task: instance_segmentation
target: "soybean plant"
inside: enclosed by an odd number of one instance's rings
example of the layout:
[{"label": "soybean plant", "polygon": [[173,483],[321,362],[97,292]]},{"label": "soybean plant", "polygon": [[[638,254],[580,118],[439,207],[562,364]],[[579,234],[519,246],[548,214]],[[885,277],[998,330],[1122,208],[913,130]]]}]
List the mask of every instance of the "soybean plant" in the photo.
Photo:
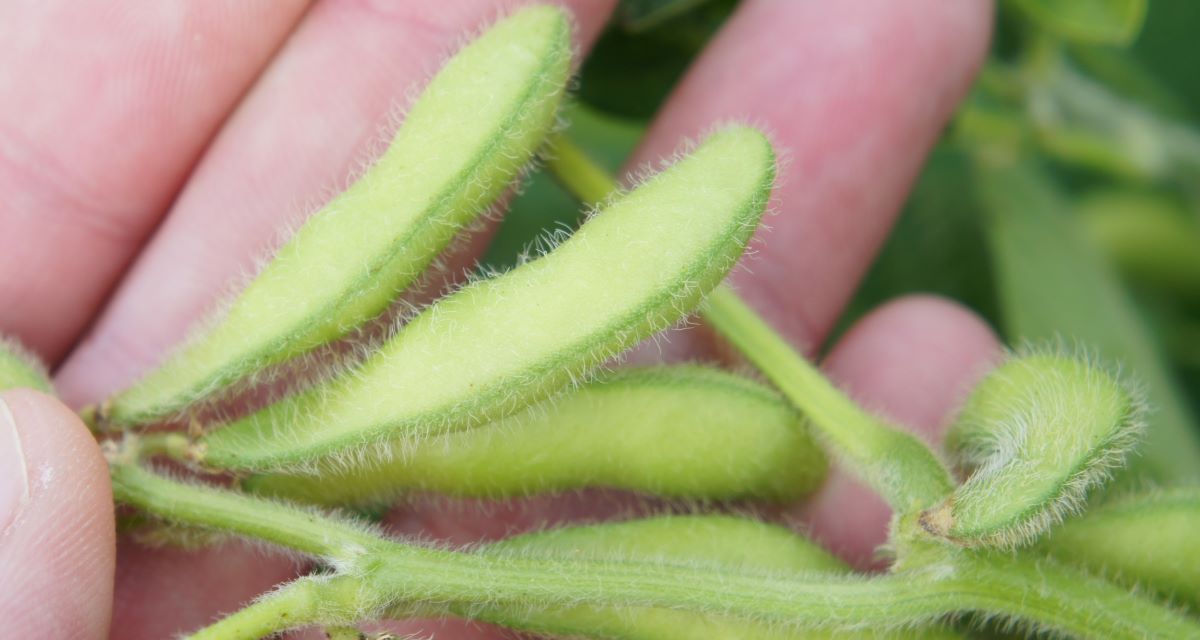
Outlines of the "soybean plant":
[{"label": "soybean plant", "polygon": [[[1200,493],[1190,489],[1113,498],[1100,490],[1142,436],[1144,408],[1139,393],[1095,359],[1043,348],[1014,353],[976,387],[952,429],[948,451],[940,452],[852,402],[791,348],[722,280],[739,259],[764,212],[775,180],[776,154],[765,135],[743,125],[719,129],[663,171],[624,192],[551,128],[570,67],[568,17],[559,9],[535,6],[512,13],[450,59],[412,106],[390,147],[360,179],[302,226],[237,298],[156,370],[87,414],[109,457],[115,500],[141,512],[130,524],[171,535],[167,525],[257,540],[311,558],[318,568],[191,636],[212,639],[254,638],[319,624],[333,637],[358,637],[361,622],[409,616],[461,616],[548,635],[605,638],[963,637],[979,622],[999,620],[1008,628],[1081,637],[1199,637],[1200,569],[1196,567]],[[567,240],[510,271],[472,282],[422,309],[357,363],[225,424],[208,408],[231,389],[263,378],[270,367],[351,335],[412,284],[460,230],[517,178],[550,135],[550,169],[596,211]],[[384,504],[414,490],[483,497],[521,496],[601,485],[689,501],[699,513],[545,531],[457,551],[388,537],[374,526],[331,509]],[[729,500],[791,501],[818,487],[829,455],[839,460],[887,500],[893,510],[887,574],[858,576],[798,533],[749,518],[704,512]],[[766,381],[694,365],[608,370],[606,362],[696,312],[743,354]],[[0,386],[50,387],[36,364],[13,344],[0,342]],[[226,489],[155,470],[163,460],[233,481]],[[186,432],[162,425],[181,416],[194,422]]]}]

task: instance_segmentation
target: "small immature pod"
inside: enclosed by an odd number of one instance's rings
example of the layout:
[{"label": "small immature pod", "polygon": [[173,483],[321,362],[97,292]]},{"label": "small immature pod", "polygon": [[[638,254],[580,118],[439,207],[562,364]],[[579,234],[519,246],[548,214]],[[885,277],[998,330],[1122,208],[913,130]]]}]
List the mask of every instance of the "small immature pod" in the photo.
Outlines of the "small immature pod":
[{"label": "small immature pod", "polygon": [[352,373],[275,404],[203,437],[207,465],[225,469],[270,470],[305,464],[342,452],[356,452],[394,439],[426,435],[479,425],[508,415],[569,386],[604,361],[680,320],[723,278],[742,253],[765,208],[775,177],[775,157],[769,141],[754,128],[734,127],[714,134],[691,154],[597,214],[551,253],[492,279],[476,282],[429,306]]},{"label": "small immature pod", "polygon": [[1080,359],[1058,355],[1031,355],[1010,359],[985,378],[973,392],[947,439],[947,445],[972,474],[944,504],[922,513],[919,521],[928,532],[967,546],[1015,547],[1025,544],[1057,522],[1079,510],[1088,490],[1102,483],[1120,465],[1142,431],[1140,404],[1128,389],[1103,370]]},{"label": "small immature pod", "polygon": [[571,54],[570,29],[566,15],[557,8],[538,6],[520,10],[497,24],[450,59],[413,104],[387,151],[360,179],[311,218],[237,298],[221,321],[153,372],[111,400],[103,419],[116,426],[149,422],[173,415],[205,396],[274,363],[293,357],[344,335],[384,310],[397,294],[410,286],[461,228],[487,208],[523,169],[551,127],[568,77]]},{"label": "small immature pod", "polygon": [[[560,554],[570,557],[612,558],[616,561],[702,562],[716,567],[800,573],[848,574],[848,569],[821,547],[784,528],[748,519],[716,515],[645,518],[623,522],[565,528],[519,536],[491,544],[480,551],[485,554],[528,554],[544,557]],[[636,608],[617,610],[589,605],[564,609],[541,611],[501,610],[486,619],[516,629],[573,637],[685,640],[697,638],[754,638],[771,639],[847,637],[807,630],[801,634],[736,619],[654,608]]]},{"label": "small immature pod", "polygon": [[480,551],[486,554],[529,554],[541,557],[570,556],[702,561],[733,568],[753,568],[785,572],[817,572],[849,574],[849,568],[823,548],[799,534],[780,526],[747,518],[724,515],[679,515],[653,517],[583,526],[573,526],[520,535],[489,544]]},{"label": "small immature pod", "polygon": [[242,486],[254,492],[326,505],[386,503],[404,491],[425,490],[455,496],[504,497],[561,491],[588,486],[608,486],[662,496],[718,500],[748,497],[782,501],[798,498],[816,488],[825,475],[826,460],[793,407],[774,391],[749,379],[699,365],[619,370],[559,398],[532,406],[489,425],[418,442],[398,456],[355,463],[351,468],[331,461],[319,463],[317,475],[268,475],[249,478]]},{"label": "small immature pod", "polygon": [[30,388],[47,393],[53,393],[52,387],[44,367],[36,357],[30,353],[15,340],[0,336],[0,391],[15,388]]}]

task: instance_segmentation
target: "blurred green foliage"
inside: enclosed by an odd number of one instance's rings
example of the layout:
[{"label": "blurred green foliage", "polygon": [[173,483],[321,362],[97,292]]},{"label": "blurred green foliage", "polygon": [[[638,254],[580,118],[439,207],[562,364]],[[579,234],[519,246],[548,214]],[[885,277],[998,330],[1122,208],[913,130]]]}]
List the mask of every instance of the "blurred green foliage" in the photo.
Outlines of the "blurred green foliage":
[{"label": "blurred green foliage", "polygon": [[[1054,342],[1086,348],[1142,384],[1153,407],[1149,440],[1137,465],[1139,482],[1174,484],[1194,481],[1200,473],[1200,214],[1200,75],[1194,34],[1200,33],[1200,3],[1195,0],[1000,0],[991,55],[973,91],[934,150],[890,236],[843,317],[839,331],[882,302],[911,292],[932,292],[958,300],[983,316],[1012,344]],[[736,7],[735,0],[625,0],[581,71],[577,104],[567,113],[568,135],[609,170],[618,171],[653,116],[687,68]],[[488,266],[506,268],[548,231],[572,229],[579,220],[578,204],[545,174],[536,175],[517,198],[487,258]]]}]

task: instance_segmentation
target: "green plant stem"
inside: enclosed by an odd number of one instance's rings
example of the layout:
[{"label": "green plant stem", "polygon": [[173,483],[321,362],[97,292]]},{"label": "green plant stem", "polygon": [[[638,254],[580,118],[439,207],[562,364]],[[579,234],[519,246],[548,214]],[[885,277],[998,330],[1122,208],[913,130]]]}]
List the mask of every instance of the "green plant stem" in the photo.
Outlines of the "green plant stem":
[{"label": "green plant stem", "polygon": [[811,421],[821,434],[864,480],[884,497],[893,508],[901,512],[928,507],[940,501],[950,494],[954,486],[948,472],[927,446],[911,435],[893,427],[865,412],[824,377],[815,366],[801,357],[755,312],[728,287],[722,286],[713,291],[707,299],[702,312],[706,320],[728,339],[778,387]]},{"label": "green plant stem", "polygon": [[219,489],[170,480],[134,466],[114,465],[112,471],[116,499],[178,523],[240,534],[332,560],[340,575],[303,578],[200,632],[197,639],[256,638],[276,631],[313,624],[346,625],[407,603],[436,606],[462,616],[505,622],[510,612],[588,604],[615,607],[649,606],[716,614],[806,628],[888,628],[920,623],[965,610],[1010,616],[1039,627],[1087,637],[1187,637],[1200,632],[1200,627],[1177,613],[1126,590],[1047,561],[1002,555],[947,554],[942,561],[916,570],[874,578],[835,575],[721,571],[710,565],[622,561],[591,556],[567,557],[531,553],[500,555],[444,551],[389,541],[327,516]]},{"label": "green plant stem", "polygon": [[1014,618],[1021,624],[1041,631],[1052,630],[1078,637],[1135,638],[1196,636],[1200,626],[1178,613],[1119,587],[1050,562],[1011,556],[964,556],[951,565],[930,567],[916,572],[869,578],[813,574],[719,573],[712,567],[526,556],[500,557],[405,547],[383,550],[364,566],[363,575],[317,582],[303,580],[195,635],[196,640],[254,639],[272,631],[333,621],[343,625],[356,615],[376,615],[382,603],[441,603],[445,611],[462,617],[518,626],[529,611],[589,604],[620,608],[657,607],[728,616],[801,629],[889,629],[929,623],[949,615],[971,611]]},{"label": "green plant stem", "polygon": [[156,516],[180,523],[233,533],[335,561],[354,557],[365,549],[376,547],[386,543],[362,527],[333,519],[316,512],[198,484],[173,481],[131,464],[112,464],[110,470],[115,501],[134,506]]},{"label": "green plant stem", "polygon": [[620,190],[619,184],[601,167],[592,160],[578,145],[574,144],[566,134],[561,132],[554,135],[548,142],[545,164],[556,180],[570,193],[587,206],[596,206],[603,202]]},{"label": "green plant stem", "polygon": [[[728,287],[720,286],[710,294],[701,312],[705,319],[724,335],[748,358],[810,419],[825,438],[892,507],[900,511],[926,508],[942,500],[953,490],[953,483],[945,468],[925,445],[909,434],[891,427],[865,412],[827,381],[816,368],[801,357]],[[585,204],[593,205],[604,200],[619,187],[617,183],[565,135],[559,134],[551,143],[547,166],[561,184]]]},{"label": "green plant stem", "polygon": [[451,611],[489,602],[482,617],[504,624],[504,611],[587,603],[619,607],[648,606],[712,613],[803,628],[889,628],[924,623],[958,612],[971,611],[1012,617],[1039,629],[1055,630],[1081,637],[1131,638],[1195,636],[1200,626],[1179,614],[1124,589],[1047,562],[1002,556],[990,557],[966,556],[954,565],[876,578],[819,575],[721,574],[702,567],[534,558],[491,558],[461,553],[448,562],[448,552],[437,552],[443,557],[431,558],[423,554],[384,554],[378,577],[392,582],[384,587],[406,601],[452,602]]}]

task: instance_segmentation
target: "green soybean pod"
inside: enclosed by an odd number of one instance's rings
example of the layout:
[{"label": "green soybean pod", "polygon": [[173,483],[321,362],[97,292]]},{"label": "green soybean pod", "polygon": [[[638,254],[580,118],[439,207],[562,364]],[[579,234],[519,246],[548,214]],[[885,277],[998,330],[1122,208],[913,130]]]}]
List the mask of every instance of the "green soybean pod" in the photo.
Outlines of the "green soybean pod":
[{"label": "green soybean pod", "polygon": [[1110,579],[1122,584],[1139,587],[1159,593],[1200,612],[1200,519],[1200,490],[1191,487],[1141,495],[1127,496],[1093,508],[1081,517],[1070,520],[1057,527],[1039,544],[1039,548],[1059,560],[1105,574]]},{"label": "green soybean pod", "polygon": [[552,126],[569,73],[571,49],[569,20],[559,8],[538,6],[520,10],[497,24],[450,59],[413,104],[386,152],[360,179],[311,218],[237,298],[220,321],[148,375],[109,401],[103,420],[117,426],[148,422],[174,415],[202,397],[272,364],[298,355],[341,336],[383,311],[399,292],[411,285],[461,228],[482,212],[519,175]]},{"label": "green soybean pod", "polygon": [[353,372],[259,411],[202,438],[208,466],[227,469],[268,470],[306,464],[339,453],[357,453],[393,439],[451,431],[495,420],[566,388],[606,360],[683,318],[727,274],[743,251],[766,206],[775,176],[775,153],[764,135],[752,128],[732,127],[712,135],[695,151],[594,216],[551,253],[497,277],[476,282],[429,306]]},{"label": "green soybean pod", "polygon": [[[610,558],[619,562],[703,563],[718,572],[724,569],[760,571],[778,574],[848,574],[848,568],[819,546],[790,530],[750,519],[716,515],[659,517],[587,526],[572,527],[518,536],[483,547],[479,553],[573,557]],[[617,609],[579,605],[568,609],[542,610],[495,609],[478,617],[517,629],[567,636],[630,640],[687,640],[702,638],[781,640],[803,638],[957,638],[949,631],[933,628],[889,631],[865,629],[849,632],[790,628],[696,613],[654,608]]]},{"label": "green soybean pod", "polygon": [[772,389],[740,376],[699,365],[617,370],[560,398],[535,405],[480,428],[450,433],[444,438],[425,439],[406,449],[401,442],[394,447],[404,453],[370,461],[357,460],[353,467],[331,463],[319,466],[317,475],[269,475],[253,477],[243,483],[244,488],[269,495],[325,505],[386,503],[404,491],[425,490],[447,495],[497,498],[561,491],[588,486],[608,486],[668,497],[722,500],[749,497],[779,501],[793,500],[817,488],[827,469],[827,461],[796,411]]},{"label": "green soybean pod", "polygon": [[1054,524],[1080,511],[1088,490],[1102,483],[1122,462],[1142,431],[1141,405],[1134,395],[1107,372],[1081,359],[1060,355],[1043,354],[1012,358],[988,375],[973,391],[947,437],[947,446],[972,473],[945,503],[922,514],[920,522],[930,532],[968,546],[1016,547],[1025,544]]},{"label": "green soybean pod", "polygon": [[36,356],[30,353],[14,339],[0,336],[0,391],[15,388],[29,388],[48,393],[54,393],[45,369]]}]

